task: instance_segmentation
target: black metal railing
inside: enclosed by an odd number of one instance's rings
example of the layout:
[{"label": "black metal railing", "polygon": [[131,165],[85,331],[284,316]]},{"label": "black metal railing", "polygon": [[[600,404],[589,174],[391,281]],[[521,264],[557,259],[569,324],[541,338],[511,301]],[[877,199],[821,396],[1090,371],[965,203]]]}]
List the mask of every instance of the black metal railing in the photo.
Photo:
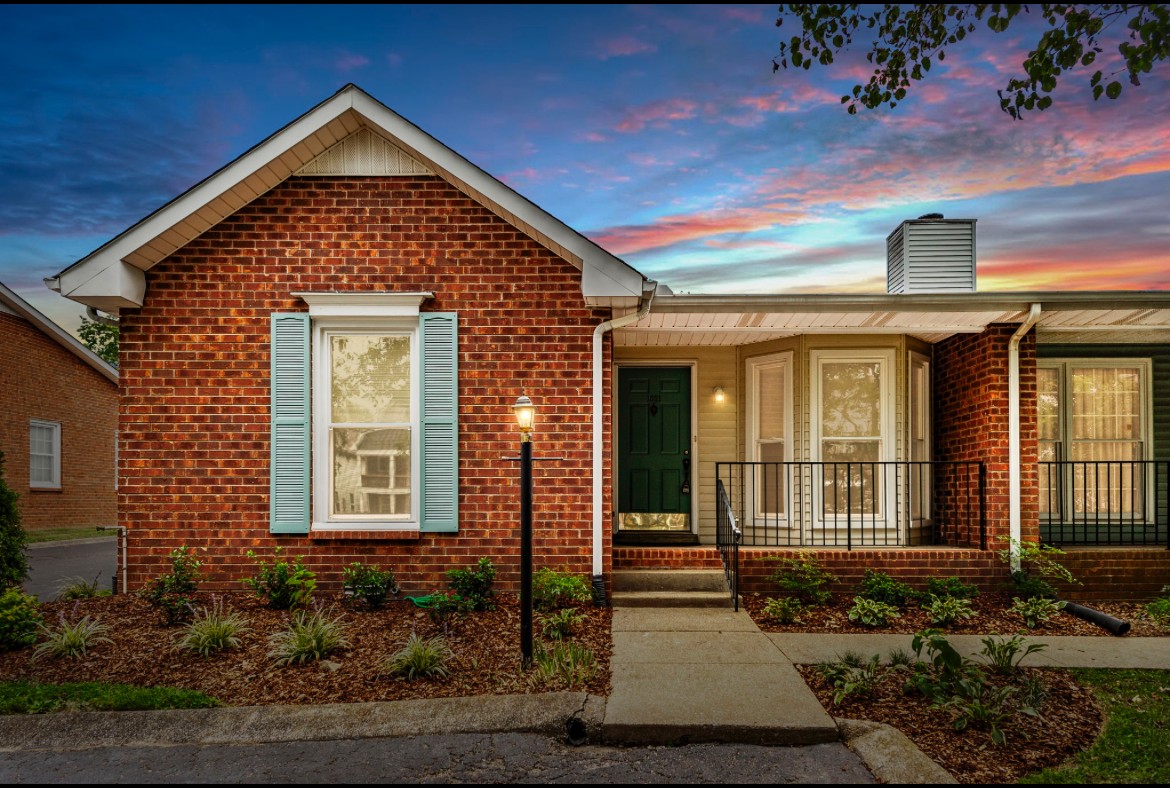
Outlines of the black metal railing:
[{"label": "black metal railing", "polygon": [[722,481],[717,479],[716,484],[717,499],[716,540],[729,590],[732,598],[734,609],[738,613],[739,601],[738,587],[739,567],[739,546],[742,539],[742,533],[736,522],[730,500]]},{"label": "black metal railing", "polygon": [[716,482],[725,488],[730,518],[739,525],[744,545],[788,547],[844,547],[940,545],[986,549],[986,468],[983,462],[741,462],[716,464]]},{"label": "black metal railing", "polygon": [[1110,460],[1106,461],[1046,461],[1038,463],[1040,498],[1040,529],[1042,542],[1054,545],[1110,545],[1165,546],[1170,550],[1170,460]]}]

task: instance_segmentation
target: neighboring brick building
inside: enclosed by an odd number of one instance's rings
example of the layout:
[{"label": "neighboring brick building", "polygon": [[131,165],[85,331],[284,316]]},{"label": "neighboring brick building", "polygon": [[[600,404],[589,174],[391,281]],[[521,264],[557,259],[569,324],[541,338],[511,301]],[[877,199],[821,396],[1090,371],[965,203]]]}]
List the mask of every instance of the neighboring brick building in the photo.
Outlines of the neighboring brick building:
[{"label": "neighboring brick building", "polygon": [[1166,541],[1170,421],[1159,384],[1170,372],[1162,347],[1170,338],[1170,293],[975,293],[974,222],[930,216],[902,223],[888,238],[890,293],[878,295],[673,295],[354,87],[349,86],[55,278],[50,285],[68,297],[122,317],[120,524],[127,526],[131,588],[163,570],[168,552],[181,544],[204,549],[211,582],[230,589],[254,569],[245,552],[284,546],[335,587],[345,564],[358,560],[390,564],[411,591],[439,586],[445,570],[492,557],[504,588],[518,582],[518,494],[512,402],[527,393],[538,406],[535,563],[606,578],[614,568],[718,566],[716,512],[730,513],[744,533],[743,577],[760,588],[775,556],[813,548],[849,582],[876,566],[912,577],[960,573],[990,588],[1007,576],[996,552],[1010,538],[1077,544],[1077,558],[1110,593],[1148,594],[1169,562]]},{"label": "neighboring brick building", "polygon": [[26,529],[98,525],[113,526],[117,521],[115,463],[118,397],[118,372],[5,286],[0,283],[0,450],[4,452],[4,476],[9,487],[19,494],[22,523]]}]

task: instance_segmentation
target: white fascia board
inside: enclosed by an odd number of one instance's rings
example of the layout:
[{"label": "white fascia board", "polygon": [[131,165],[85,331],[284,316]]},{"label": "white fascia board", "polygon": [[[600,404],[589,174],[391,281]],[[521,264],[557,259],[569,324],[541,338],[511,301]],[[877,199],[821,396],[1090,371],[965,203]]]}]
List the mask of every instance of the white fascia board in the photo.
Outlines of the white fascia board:
[{"label": "white fascia board", "polygon": [[418,317],[421,303],[434,297],[432,292],[395,293],[391,292],[295,292],[291,294],[300,298],[309,305],[309,313],[311,317]]},{"label": "white fascia board", "polygon": [[116,386],[118,382],[118,371],[74,337],[36,309],[14,292],[0,283],[0,304],[9,311],[27,320],[42,332],[61,345],[91,367]]},{"label": "white fascia board", "polygon": [[95,260],[85,265],[72,268],[60,274],[57,280],[59,294],[78,302],[114,314],[123,308],[136,308],[144,305],[146,289],[145,273],[141,269],[120,260]]},{"label": "white fascia board", "polygon": [[365,93],[355,90],[353,108],[393,140],[398,140],[443,171],[449,173],[469,188],[555,242],[582,261],[582,290],[585,297],[628,297],[641,298],[645,276],[556,218]]}]

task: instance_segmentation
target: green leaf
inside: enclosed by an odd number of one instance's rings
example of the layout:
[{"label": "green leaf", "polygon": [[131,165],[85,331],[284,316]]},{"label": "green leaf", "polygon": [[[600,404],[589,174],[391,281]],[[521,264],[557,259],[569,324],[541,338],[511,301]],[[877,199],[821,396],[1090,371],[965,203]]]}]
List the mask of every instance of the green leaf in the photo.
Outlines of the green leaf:
[{"label": "green leaf", "polygon": [[[929,71],[931,67],[931,59],[927,57],[922,59],[921,64],[922,68],[926,71]],[[940,56],[942,54],[940,51]]]},{"label": "green leaf", "polygon": [[1122,91],[1122,86],[1120,82],[1115,80],[1108,85],[1105,90],[1106,96],[1110,99],[1117,99],[1120,95]]}]

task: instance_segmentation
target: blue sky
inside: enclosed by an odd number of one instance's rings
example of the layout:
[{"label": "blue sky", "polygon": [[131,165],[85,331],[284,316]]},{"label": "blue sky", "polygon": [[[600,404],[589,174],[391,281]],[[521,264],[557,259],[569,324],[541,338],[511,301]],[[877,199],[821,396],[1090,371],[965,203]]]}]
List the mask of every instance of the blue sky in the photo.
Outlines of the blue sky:
[{"label": "blue sky", "polygon": [[899,221],[933,211],[978,221],[980,289],[1170,289],[1170,90],[1158,69],[1115,102],[1089,100],[1086,73],[1069,72],[1052,109],[1015,123],[999,110],[996,93],[1027,53],[1026,23],[1001,36],[981,30],[896,109],[849,117],[838,100],[865,73],[861,57],[846,58],[839,70],[772,74],[771,59],[779,50],[774,6],[5,6],[0,72],[0,279],[71,330],[80,310],[44,289],[41,280],[77,260],[351,81],[653,278],[692,292],[881,292],[884,287],[884,238]]}]

